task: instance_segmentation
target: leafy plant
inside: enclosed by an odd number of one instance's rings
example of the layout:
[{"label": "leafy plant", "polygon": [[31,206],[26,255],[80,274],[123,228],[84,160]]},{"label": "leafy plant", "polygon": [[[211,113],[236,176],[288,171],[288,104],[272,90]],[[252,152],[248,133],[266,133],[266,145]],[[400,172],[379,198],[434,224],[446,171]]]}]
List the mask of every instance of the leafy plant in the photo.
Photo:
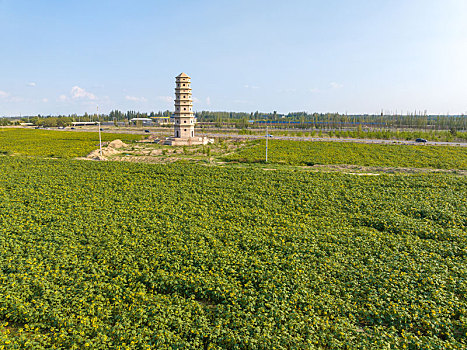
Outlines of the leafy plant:
[{"label": "leafy plant", "polygon": [[[448,169],[467,169],[467,148],[454,146],[405,145],[349,143],[345,142],[312,142],[302,141],[274,140],[268,144],[268,161],[295,165],[320,164],[349,164],[367,166],[406,167]],[[225,157],[225,160],[251,162],[257,162],[265,158],[265,141],[263,140],[250,147],[246,147]]]},{"label": "leafy plant", "polygon": [[0,157],[0,274],[0,347],[27,349],[55,348],[76,349],[80,348],[101,349],[115,348],[154,349],[194,348],[227,349],[325,349],[372,349],[397,348],[424,349],[466,349],[467,237],[466,177],[441,174],[423,175],[365,176],[291,171],[266,171],[256,168],[210,167],[179,163],[164,165]]}]

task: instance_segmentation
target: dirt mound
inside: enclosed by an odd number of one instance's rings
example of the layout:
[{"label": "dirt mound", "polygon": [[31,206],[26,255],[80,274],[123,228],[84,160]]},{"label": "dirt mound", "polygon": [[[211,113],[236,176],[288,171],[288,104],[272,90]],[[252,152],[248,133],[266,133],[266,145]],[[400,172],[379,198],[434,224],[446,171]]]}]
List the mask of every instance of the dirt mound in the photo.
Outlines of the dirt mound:
[{"label": "dirt mound", "polygon": [[103,160],[101,159],[105,158],[100,156],[100,152],[99,149],[97,150],[95,150],[90,153],[86,156],[86,158],[90,159],[99,160]]},{"label": "dirt mound", "polygon": [[88,154],[86,158],[103,160],[107,159],[107,157],[120,153],[117,149],[120,148],[127,147],[127,145],[120,140],[115,140],[111,142],[106,146],[108,147],[102,147],[102,157],[99,149],[97,149]]},{"label": "dirt mound", "polygon": [[129,146],[120,140],[116,139],[109,143],[107,147],[110,147],[116,149],[121,148]]}]

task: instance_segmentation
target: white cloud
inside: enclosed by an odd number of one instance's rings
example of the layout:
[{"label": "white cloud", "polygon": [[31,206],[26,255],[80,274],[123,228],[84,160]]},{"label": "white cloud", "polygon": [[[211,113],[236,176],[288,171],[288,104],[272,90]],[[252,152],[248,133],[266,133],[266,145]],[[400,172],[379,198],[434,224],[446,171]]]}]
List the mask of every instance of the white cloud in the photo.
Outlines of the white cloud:
[{"label": "white cloud", "polygon": [[211,105],[211,100],[209,96],[207,97],[206,98],[206,105],[209,105],[207,106]]},{"label": "white cloud", "polygon": [[47,98],[43,98],[42,101],[42,102],[47,103],[48,101],[48,99]]},{"label": "white cloud", "polygon": [[71,95],[72,99],[84,99],[95,100],[96,98],[97,97],[93,94],[89,92],[84,89],[77,86],[73,86],[71,90]]},{"label": "white cloud", "polygon": [[342,88],[345,85],[335,82],[331,82],[330,84],[331,88],[336,89]]},{"label": "white cloud", "polygon": [[171,96],[158,96],[157,99],[162,101],[170,103],[174,101],[174,98]]},{"label": "white cloud", "polygon": [[62,94],[62,95],[59,96],[59,100],[61,101],[65,101],[69,99],[68,98],[67,96]]},{"label": "white cloud", "polygon": [[245,84],[247,85],[244,85],[244,88],[250,89],[248,88],[253,89],[259,89],[259,87],[258,86],[254,86],[253,84],[253,86],[249,85]]},{"label": "white cloud", "polygon": [[317,93],[321,92],[321,90],[317,88],[312,88],[308,90],[312,93]]},{"label": "white cloud", "polygon": [[27,83],[27,86],[31,87],[35,87],[36,85],[36,83],[34,82],[31,82]]},{"label": "white cloud", "polygon": [[12,103],[20,102],[24,101],[24,98],[15,96],[12,96],[10,93],[0,90],[0,99],[1,99],[7,102],[14,102]]},{"label": "white cloud", "polygon": [[193,102],[196,102],[194,103],[199,102],[199,99],[195,97],[192,97]]},{"label": "white cloud", "polygon": [[147,102],[147,99],[144,97],[143,97],[127,96],[129,95],[125,96],[125,99],[130,101],[139,102]]}]

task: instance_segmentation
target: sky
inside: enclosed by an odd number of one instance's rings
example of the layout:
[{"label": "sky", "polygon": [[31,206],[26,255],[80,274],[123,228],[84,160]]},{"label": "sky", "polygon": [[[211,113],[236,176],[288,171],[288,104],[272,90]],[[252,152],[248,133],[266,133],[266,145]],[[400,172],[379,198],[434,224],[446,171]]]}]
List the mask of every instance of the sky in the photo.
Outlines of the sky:
[{"label": "sky", "polygon": [[467,114],[467,1],[463,0],[207,0],[127,0],[0,0],[0,116],[77,114],[98,112],[107,113],[114,109],[146,112],[173,109],[175,76],[182,72],[191,75],[195,110],[261,112],[334,112],[354,114],[365,113],[403,113],[419,111],[435,114]]}]

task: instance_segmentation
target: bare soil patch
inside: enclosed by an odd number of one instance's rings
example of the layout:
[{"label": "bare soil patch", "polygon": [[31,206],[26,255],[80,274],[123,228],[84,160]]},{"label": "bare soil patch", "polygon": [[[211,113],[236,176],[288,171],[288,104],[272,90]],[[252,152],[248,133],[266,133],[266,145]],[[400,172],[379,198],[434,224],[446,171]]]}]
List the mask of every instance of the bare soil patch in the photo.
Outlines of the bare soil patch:
[{"label": "bare soil patch", "polygon": [[157,136],[150,135],[145,139],[134,143],[130,145],[124,143],[120,140],[115,140],[104,145],[102,149],[102,156],[99,148],[88,154],[85,159],[92,160],[126,161],[131,162],[158,163],[170,163],[178,161],[200,162],[204,164],[210,163],[216,158],[236,151],[245,145],[246,141],[232,140],[217,140],[216,143],[208,145],[184,146],[168,146],[157,143]]}]

